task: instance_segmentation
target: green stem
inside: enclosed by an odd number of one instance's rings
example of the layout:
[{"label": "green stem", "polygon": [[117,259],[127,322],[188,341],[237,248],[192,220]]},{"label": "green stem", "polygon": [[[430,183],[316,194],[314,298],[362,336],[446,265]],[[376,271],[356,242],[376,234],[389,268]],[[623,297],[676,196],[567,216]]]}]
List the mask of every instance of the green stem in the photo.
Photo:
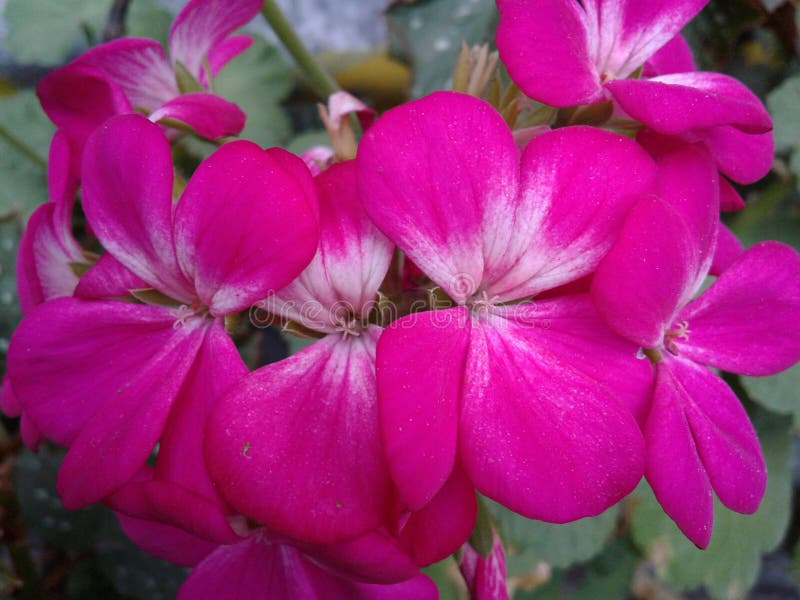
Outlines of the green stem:
[{"label": "green stem", "polygon": [[320,64],[306,47],[274,0],[265,0],[261,11],[267,21],[284,46],[305,74],[312,86],[320,97],[325,100],[332,94],[340,90],[339,86],[333,78]]},{"label": "green stem", "polygon": [[0,136],[4,139],[13,147],[32,161],[44,169],[47,169],[47,161],[26,144],[7,129],[0,125]]}]

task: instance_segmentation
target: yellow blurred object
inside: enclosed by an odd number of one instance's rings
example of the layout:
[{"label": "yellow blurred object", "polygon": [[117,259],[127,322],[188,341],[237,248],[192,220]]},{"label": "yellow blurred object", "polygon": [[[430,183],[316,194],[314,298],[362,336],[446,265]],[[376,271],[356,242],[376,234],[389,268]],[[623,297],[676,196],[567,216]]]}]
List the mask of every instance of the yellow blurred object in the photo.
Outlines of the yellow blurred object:
[{"label": "yellow blurred object", "polygon": [[383,48],[375,51],[359,53],[337,53],[325,52],[320,55],[321,61],[333,74],[338,83],[345,89],[361,97],[370,98],[370,104],[379,109],[387,108],[400,103],[407,99],[412,79],[411,69],[406,65],[391,58]]},{"label": "yellow blurred object", "polygon": [[17,88],[15,86],[12,82],[4,78],[0,77],[0,97],[10,96],[17,92]]}]

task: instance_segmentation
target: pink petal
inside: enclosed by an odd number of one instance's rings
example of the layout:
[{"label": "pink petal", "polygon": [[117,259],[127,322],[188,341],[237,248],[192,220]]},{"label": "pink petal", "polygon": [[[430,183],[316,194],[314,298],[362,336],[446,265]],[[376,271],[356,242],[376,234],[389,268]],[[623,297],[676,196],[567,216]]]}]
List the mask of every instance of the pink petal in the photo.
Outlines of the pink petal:
[{"label": "pink petal", "polygon": [[[193,322],[176,329],[174,312],[163,308],[116,302],[87,302],[70,298],[50,300],[26,316],[13,335],[8,357],[13,388],[23,401],[24,411],[47,437],[70,448],[59,475],[59,490],[66,506],[73,508],[99,500],[127,481],[144,463],[161,433],[170,406],[202,338]],[[97,361],[101,356],[114,357],[113,362]]]},{"label": "pink petal", "polygon": [[659,198],[649,196],[638,203],[630,212],[617,242],[598,267],[592,286],[592,297],[598,310],[614,331],[646,348],[660,346],[664,333],[674,320],[676,312],[696,290],[700,268],[700,256],[685,222],[674,208]]},{"label": "pink petal", "polygon": [[30,217],[19,246],[17,257],[17,285],[22,313],[28,313],[37,305],[49,299],[64,296],[71,296],[78,282],[78,277],[71,268],[70,263],[81,262],[85,260],[78,244],[70,237],[66,238],[56,223],[55,218],[57,207],[55,203],[49,202],[38,207]]},{"label": "pink petal", "polygon": [[140,115],[127,115],[108,120],[92,137],[87,144],[84,158],[82,203],[88,220],[101,243],[124,266],[158,290],[187,304],[191,302],[193,294],[192,288],[179,269],[174,247],[172,229],[172,200],[173,170],[170,145],[159,128]]},{"label": "pink petal", "polygon": [[393,245],[375,226],[364,211],[357,189],[355,161],[333,165],[315,179],[320,212],[320,239],[319,248],[313,260],[300,276],[268,301],[269,311],[303,324],[308,328],[334,334],[341,325],[341,313],[344,308],[357,319],[365,322],[374,308],[376,295],[387,273],[392,257]]},{"label": "pink petal", "polygon": [[132,290],[141,290],[151,287],[148,283],[135,275],[110,254],[105,252],[97,261],[81,278],[75,290],[75,296],[84,299],[92,300],[109,299],[119,299],[129,297]]},{"label": "pink petal", "polygon": [[173,482],[216,502],[222,503],[217,491],[208,474],[203,454],[206,423],[214,403],[247,374],[248,370],[232,340],[225,330],[223,323],[217,319],[211,326],[208,331],[170,413],[164,434],[161,438],[154,476],[157,480]]},{"label": "pink petal", "polygon": [[20,434],[24,444],[33,451],[37,451],[39,446],[44,438],[41,432],[26,413],[22,413],[20,421]]},{"label": "pink petal", "polygon": [[455,308],[450,310],[415,313],[397,321],[385,329],[378,343],[377,366],[380,417],[383,439],[391,473],[403,502],[412,510],[420,509],[429,502],[449,479],[456,463],[458,408],[469,337],[467,308]]},{"label": "pink petal", "polygon": [[305,162],[311,172],[314,176],[318,175],[326,169],[331,163],[334,156],[334,152],[332,148],[325,146],[314,146],[298,156]]},{"label": "pink petal", "polygon": [[772,132],[753,134],[747,133],[731,126],[721,126],[712,128],[699,134],[698,138],[704,142],[712,154],[721,172],[735,182],[742,184],[752,184],[764,177],[770,172],[774,161],[774,137]]},{"label": "pink petal", "polygon": [[668,44],[709,0],[628,0],[621,2],[617,0],[585,0],[583,4],[585,8],[590,52],[594,59],[598,73],[603,74],[605,80],[609,78],[624,79],[641,66],[661,48]]},{"label": "pink petal", "polygon": [[497,197],[485,209],[483,238],[487,293],[499,301],[517,300],[571,282],[591,273],[614,242],[627,212],[641,193],[650,192],[654,174],[653,161],[637,144],[616,134],[589,127],[571,127],[541,135],[530,142],[522,156],[522,183],[518,198],[511,203]]},{"label": "pink petal", "polygon": [[680,73],[696,71],[696,67],[691,48],[688,43],[682,35],[678,34],[659,50],[648,59],[644,66],[642,75],[647,78],[674,73]]},{"label": "pink petal", "polygon": [[125,534],[138,546],[150,554],[168,561],[184,566],[193,566],[199,563],[216,548],[216,544],[185,532],[175,527],[156,522],[129,517],[118,512],[116,515]]},{"label": "pink petal", "polygon": [[578,3],[572,0],[503,0],[498,2],[500,18],[496,39],[501,58],[515,83],[530,97],[553,106],[568,106],[592,103],[602,99],[602,89],[599,76],[589,45],[586,16]]},{"label": "pink petal", "polygon": [[351,114],[356,114],[362,126],[365,130],[369,128],[374,121],[375,111],[351,94],[345,91],[340,91],[331,95],[328,100],[328,107],[329,119],[335,130],[339,131],[343,119],[347,118]]},{"label": "pink petal", "polygon": [[203,70],[204,62],[214,55],[217,48],[230,33],[249,22],[258,13],[262,3],[258,0],[192,0],[180,11],[171,27],[169,37],[169,48],[172,61],[181,63],[198,79]]},{"label": "pink petal", "polygon": [[422,600],[434,600],[438,595],[436,587],[430,579],[421,575],[403,583],[391,585],[380,585],[360,583],[339,577],[321,568],[290,546],[272,544],[256,535],[233,546],[222,546],[210,555],[195,569],[179,591],[178,600],[238,600],[264,598],[267,590],[270,598],[301,598],[311,600],[404,600],[410,598]]},{"label": "pink petal", "polygon": [[474,488],[462,469],[457,468],[433,499],[421,509],[411,513],[400,530],[398,539],[414,562],[419,565],[429,565],[445,559],[459,548],[471,534],[475,524],[477,513],[477,502]]},{"label": "pink petal", "polygon": [[357,536],[379,525],[389,500],[390,483],[379,434],[374,369],[374,345],[380,330],[372,327],[357,338],[344,339],[339,336],[329,336],[287,359],[259,369],[218,402],[209,423],[205,448],[209,468],[222,494],[239,512],[269,527],[271,531],[317,543],[330,543]]},{"label": "pink petal", "polygon": [[295,158],[301,169],[289,173],[275,154],[284,154],[282,150],[264,151],[252,142],[238,141],[223,145],[196,170],[179,201],[175,216],[175,242],[181,268],[194,285],[201,301],[217,315],[233,313],[246,308],[293,280],[310,261],[317,247],[317,224],[304,187],[311,182],[308,170]]},{"label": "pink petal", "polygon": [[509,596],[506,578],[505,554],[499,536],[495,533],[491,553],[486,557],[482,557],[470,544],[465,544],[463,548],[459,567],[465,579],[472,600],[508,600]]},{"label": "pink petal", "polygon": [[656,383],[652,406],[645,430],[646,450],[646,477],[662,507],[689,539],[701,548],[705,548],[710,541],[713,522],[713,496],[710,482],[685,413],[685,404],[689,400],[669,367],[672,361],[663,361],[658,364]]},{"label": "pink petal", "polygon": [[161,44],[155,40],[144,38],[122,38],[93,47],[79,56],[73,64],[85,65],[101,71],[123,90],[134,109],[142,109],[149,112],[171,99],[179,95],[174,70],[167,60]]},{"label": "pink petal", "polygon": [[[69,164],[70,176],[76,179],[80,178],[83,150],[87,139],[92,132],[112,116],[132,112],[131,104],[122,89],[108,78],[102,71],[82,64],[71,63],[46,75],[37,85],[37,93],[44,111],[67,139],[69,147]],[[62,194],[51,197],[56,201]]]},{"label": "pink petal", "polygon": [[724,177],[719,177],[720,189],[720,208],[722,212],[735,212],[743,209],[747,206],[744,201],[732,184]]},{"label": "pink petal", "polygon": [[461,302],[477,291],[484,272],[483,250],[485,246],[482,229],[490,205],[504,206],[515,204],[518,175],[518,153],[511,134],[503,119],[488,103],[470,96],[449,92],[439,92],[389,111],[366,133],[360,145],[357,162],[361,195],[369,215],[384,233],[457,302]]},{"label": "pink petal", "polygon": [[[234,58],[248,49],[252,44],[253,38],[248,35],[234,35],[226,38],[221,41],[212,48],[208,55],[208,60],[210,72],[212,77],[216,77],[221,70]],[[207,87],[211,84],[208,80],[206,71],[204,68],[201,72],[201,83]]]},{"label": "pink petal", "polygon": [[396,583],[413,578],[419,571],[418,567],[395,539],[382,529],[376,529],[354,539],[332,544],[320,545],[295,543],[295,546],[315,561],[343,577],[373,583]]},{"label": "pink petal", "polygon": [[717,280],[712,286],[683,310],[677,317],[677,321],[687,321],[690,330],[686,342],[678,340],[681,354],[697,362],[740,374],[757,376],[774,374],[791,366],[800,359],[800,257],[793,248],[777,242],[761,242],[743,253]]},{"label": "pink petal", "polygon": [[670,359],[659,363],[655,399],[646,430],[648,457],[647,476],[661,504],[686,535],[700,547],[705,547],[710,539],[713,516],[712,487],[722,502],[735,511],[750,513],[757,509],[766,487],[766,469],[755,431],[738,399],[722,380],[706,368],[681,359]]},{"label": "pink petal", "polygon": [[2,385],[0,385],[0,409],[7,417],[18,417],[22,412],[22,406],[18,398],[13,391],[9,375],[6,371],[2,378]]},{"label": "pink petal", "polygon": [[[530,518],[561,523],[600,513],[630,492],[641,478],[644,468],[644,449],[637,422],[608,387],[574,367],[575,359],[571,350],[579,337],[559,328],[557,303],[548,307],[541,319],[535,303],[524,310],[520,307],[474,316],[460,417],[460,458],[470,478],[481,493]],[[629,355],[630,364],[636,364],[635,356]],[[548,317],[553,334],[547,329]]]},{"label": "pink petal", "polygon": [[769,132],[772,128],[772,120],[760,100],[740,82],[725,75],[707,72],[694,72],[665,75],[646,80],[629,79],[612,81],[606,85],[622,108],[628,115],[660,133],[673,135],[720,126],[730,125],[746,133],[759,134]]},{"label": "pink petal", "polygon": [[232,543],[240,539],[233,529],[228,517],[229,512],[226,506],[218,500],[195,492],[174,482],[152,478],[152,469],[144,467],[136,476],[110,495],[102,499],[104,503],[118,513],[134,518],[173,527],[214,545]]},{"label": "pink petal", "polygon": [[744,251],[744,249],[741,243],[732,231],[721,222],[718,225],[719,228],[716,248],[709,274],[716,276],[720,275],[734,263]]},{"label": "pink petal", "polygon": [[187,93],[176,97],[163,104],[151,113],[149,117],[151,121],[169,126],[174,122],[183,123],[199,136],[212,140],[216,140],[228,136],[236,136],[245,128],[246,114],[236,105],[215,94],[205,93]]},{"label": "pink petal", "polygon": [[51,201],[57,206],[54,215],[54,228],[59,234],[60,244],[65,247],[74,244],[77,248],[72,233],[72,217],[73,209],[79,184],[79,173],[71,171],[72,152],[68,138],[64,132],[59,130],[53,137],[51,142],[48,159],[48,190]]}]

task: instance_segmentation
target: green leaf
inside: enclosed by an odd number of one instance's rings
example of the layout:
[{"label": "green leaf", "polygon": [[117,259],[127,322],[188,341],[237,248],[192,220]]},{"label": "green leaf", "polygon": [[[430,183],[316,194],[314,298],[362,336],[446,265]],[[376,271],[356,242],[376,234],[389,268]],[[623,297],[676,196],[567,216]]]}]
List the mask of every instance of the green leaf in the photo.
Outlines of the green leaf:
[{"label": "green leaf", "polygon": [[618,598],[625,598],[629,596],[629,592],[638,557],[628,541],[624,539],[617,539],[610,543],[603,552],[586,565],[568,570],[557,570],[547,584],[529,591],[521,590],[514,595],[514,600],[590,600]]},{"label": "green leaf", "polygon": [[22,226],[21,219],[15,218],[8,218],[0,222],[0,356],[2,360],[0,364],[0,373],[5,371],[4,362],[11,334],[15,328],[21,316],[18,304],[18,297],[16,285],[16,270],[15,261],[17,248],[21,236]]},{"label": "green leaf", "polygon": [[173,14],[154,0],[133,0],[130,5],[126,21],[126,35],[132,37],[145,37],[154,39],[166,46],[170,27],[173,20]]},{"label": "green leaf", "polygon": [[462,41],[466,41],[469,45],[493,42],[498,16],[494,0],[420,0],[412,3],[394,2],[386,13],[389,32],[390,52],[399,58],[413,65],[414,71],[413,96],[419,97],[436,90],[449,88]]},{"label": "green leaf", "polygon": [[775,549],[782,539],[789,523],[792,490],[791,481],[792,446],[788,420],[759,409],[753,420],[759,435],[769,474],[767,491],[758,512],[753,515],[742,515],[726,509],[719,501],[715,501],[715,519],[713,535],[707,551],[699,550],[682,534],[656,501],[649,487],[643,483],[634,493],[632,498],[637,504],[632,516],[632,531],[634,542],[657,566],[659,575],[672,587],[686,590],[704,586],[715,599],[742,598],[757,579],[762,555]]},{"label": "green leaf", "polygon": [[774,134],[777,152],[786,152],[796,149],[800,144],[800,75],[796,75],[787,79],[767,96],[767,104],[775,125]]},{"label": "green leaf", "polygon": [[0,127],[26,146],[42,161],[42,165],[15,146],[6,136],[0,134],[0,179],[4,183],[0,188],[0,216],[15,212],[26,218],[35,207],[48,200],[46,169],[43,163],[47,158],[50,140],[55,129],[41,109],[33,91],[23,91],[0,99]]},{"label": "green leaf", "polygon": [[451,556],[444,560],[424,568],[423,572],[431,578],[437,586],[440,600],[462,600],[466,591],[466,587],[457,563],[454,558]]},{"label": "green leaf", "polygon": [[7,0],[5,15],[8,27],[7,47],[18,61],[48,64],[59,64],[65,61],[70,53],[84,49],[87,45],[87,29],[95,35],[100,33],[111,3],[94,0]]},{"label": "green leaf", "polygon": [[271,46],[256,36],[251,47],[227,65],[213,82],[214,91],[228,100],[237,104],[247,115],[247,126],[240,136],[255,142],[264,147],[280,145],[287,139],[291,132],[291,124],[285,109],[280,105],[292,89],[291,71],[275,47]]},{"label": "green leaf", "polygon": [[498,523],[500,534],[507,548],[507,566],[509,574],[520,575],[531,572],[539,562],[545,562],[554,567],[565,567],[591,559],[602,549],[614,528],[618,512],[615,506],[597,517],[587,518],[567,524],[552,524],[525,518],[496,503],[486,500],[487,507]]},{"label": "green leaf", "polygon": [[769,409],[781,414],[792,415],[796,424],[800,422],[800,364],[776,375],[767,377],[741,377],[741,382],[752,400]]}]

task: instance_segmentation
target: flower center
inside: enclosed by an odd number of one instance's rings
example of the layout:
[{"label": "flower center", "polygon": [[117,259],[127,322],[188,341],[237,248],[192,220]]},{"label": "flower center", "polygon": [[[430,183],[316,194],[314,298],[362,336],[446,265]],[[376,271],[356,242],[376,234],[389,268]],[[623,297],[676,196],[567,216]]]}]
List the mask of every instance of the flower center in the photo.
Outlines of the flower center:
[{"label": "flower center", "polygon": [[176,318],[173,324],[173,328],[178,329],[184,327],[191,319],[198,318],[206,318],[208,315],[208,307],[193,304],[192,306],[184,304],[178,306],[174,313]]},{"label": "flower center", "polygon": [[676,341],[681,339],[688,340],[690,332],[688,321],[683,321],[677,324],[677,328],[670,329],[665,332],[664,339],[664,347],[672,354],[677,356],[680,353]]}]

